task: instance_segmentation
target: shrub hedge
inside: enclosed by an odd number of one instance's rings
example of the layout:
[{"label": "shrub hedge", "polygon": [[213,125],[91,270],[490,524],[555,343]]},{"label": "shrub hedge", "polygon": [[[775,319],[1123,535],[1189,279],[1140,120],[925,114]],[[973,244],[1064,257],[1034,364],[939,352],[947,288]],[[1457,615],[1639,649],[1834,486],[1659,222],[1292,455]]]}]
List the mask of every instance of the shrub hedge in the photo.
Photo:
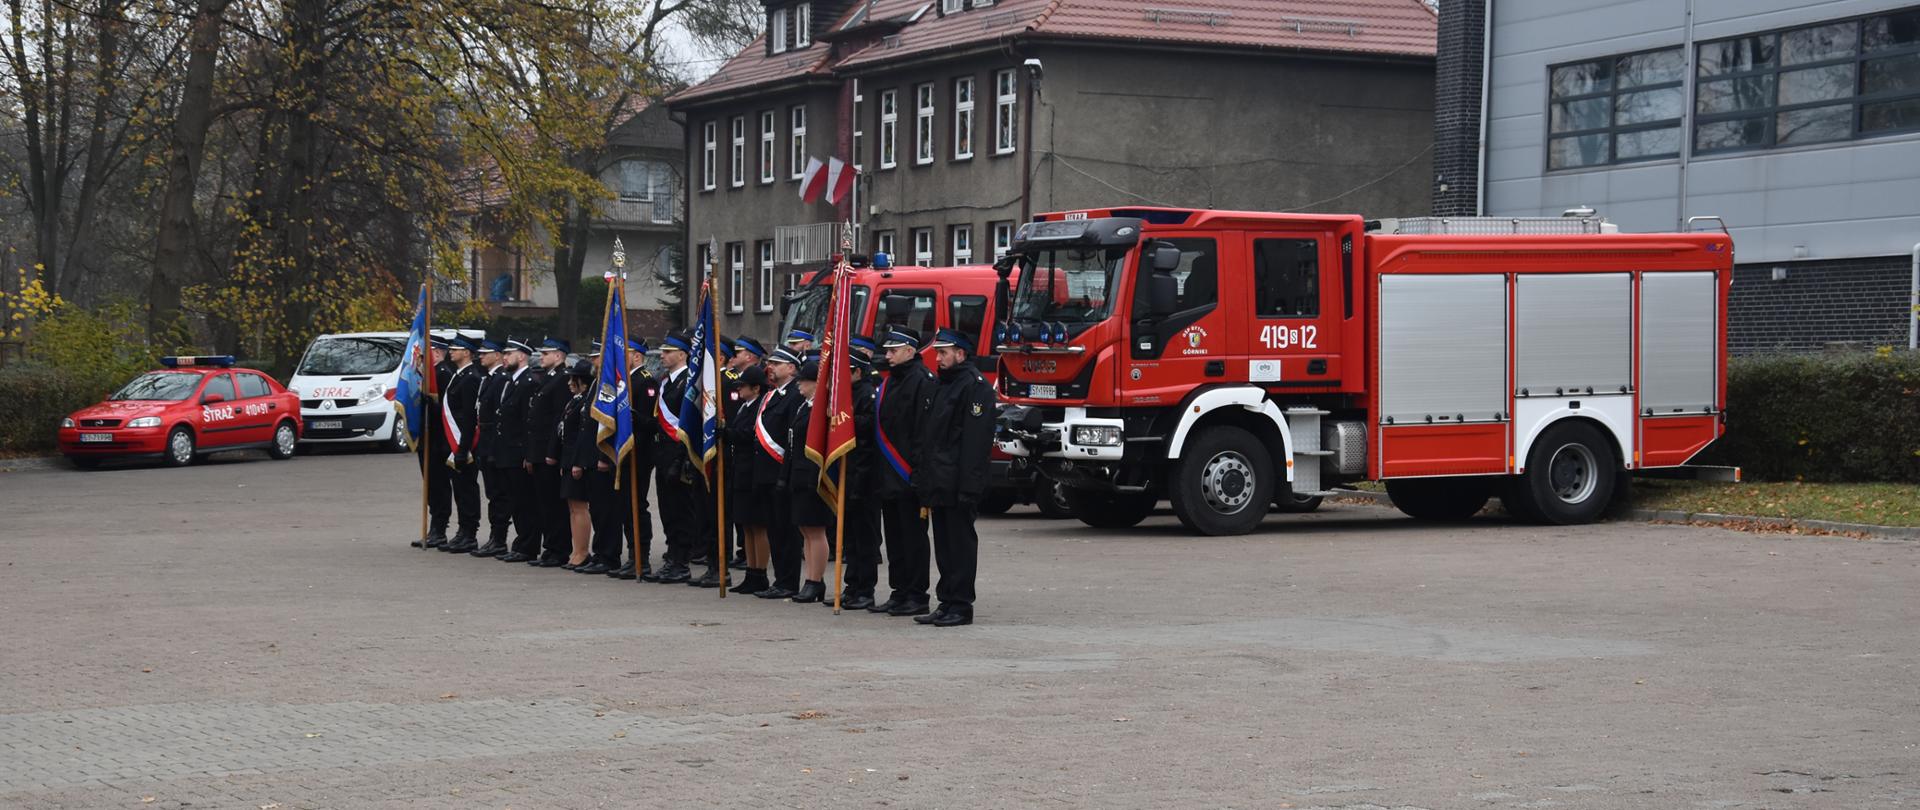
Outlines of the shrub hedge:
[{"label": "shrub hedge", "polygon": [[1700,463],[1740,465],[1749,476],[1762,480],[1835,482],[1884,481],[1920,483],[1920,353],[1882,351],[1873,353],[1810,355],[1773,355],[1737,358],[1728,366],[1727,434],[1700,456]]},{"label": "shrub hedge", "polygon": [[75,410],[98,401],[126,380],[111,380],[95,375],[83,375],[57,371],[43,366],[21,365],[0,369],[0,413],[0,454],[11,455],[54,451],[59,419]]}]

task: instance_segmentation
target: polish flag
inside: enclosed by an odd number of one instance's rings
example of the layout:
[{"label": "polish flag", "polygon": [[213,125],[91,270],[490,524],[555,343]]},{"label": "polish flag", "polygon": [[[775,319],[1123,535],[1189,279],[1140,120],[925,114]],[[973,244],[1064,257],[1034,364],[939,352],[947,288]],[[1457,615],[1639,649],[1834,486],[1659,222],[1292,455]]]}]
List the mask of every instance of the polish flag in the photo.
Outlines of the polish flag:
[{"label": "polish flag", "polygon": [[830,159],[828,174],[826,195],[825,199],[828,203],[837,205],[840,200],[848,196],[852,190],[857,173],[856,169],[835,157]]},{"label": "polish flag", "polygon": [[803,174],[799,191],[799,195],[802,200],[808,202],[816,202],[827,188],[827,176],[824,165],[816,158],[810,158],[808,164]]}]

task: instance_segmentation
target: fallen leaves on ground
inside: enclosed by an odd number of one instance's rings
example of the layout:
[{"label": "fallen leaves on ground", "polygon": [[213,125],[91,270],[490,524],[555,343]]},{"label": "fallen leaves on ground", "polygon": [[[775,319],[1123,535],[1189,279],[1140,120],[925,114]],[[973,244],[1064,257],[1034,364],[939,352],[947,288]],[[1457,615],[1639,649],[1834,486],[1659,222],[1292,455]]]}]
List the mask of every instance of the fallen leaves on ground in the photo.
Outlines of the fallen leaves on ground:
[{"label": "fallen leaves on ground", "polygon": [[790,716],[791,719],[800,720],[808,720],[821,719],[828,716],[826,713],[815,710],[806,710]]}]

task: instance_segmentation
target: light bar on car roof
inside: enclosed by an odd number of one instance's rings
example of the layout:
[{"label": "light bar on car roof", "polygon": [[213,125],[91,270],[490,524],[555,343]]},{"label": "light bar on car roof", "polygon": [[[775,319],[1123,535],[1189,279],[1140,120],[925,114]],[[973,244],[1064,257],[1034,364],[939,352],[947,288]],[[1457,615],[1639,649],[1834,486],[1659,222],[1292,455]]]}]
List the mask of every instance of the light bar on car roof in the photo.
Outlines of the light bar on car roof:
[{"label": "light bar on car roof", "polygon": [[220,355],[216,356],[167,356],[160,359],[161,364],[166,367],[173,368],[192,367],[199,366],[230,367],[235,364],[235,357],[231,355]]}]

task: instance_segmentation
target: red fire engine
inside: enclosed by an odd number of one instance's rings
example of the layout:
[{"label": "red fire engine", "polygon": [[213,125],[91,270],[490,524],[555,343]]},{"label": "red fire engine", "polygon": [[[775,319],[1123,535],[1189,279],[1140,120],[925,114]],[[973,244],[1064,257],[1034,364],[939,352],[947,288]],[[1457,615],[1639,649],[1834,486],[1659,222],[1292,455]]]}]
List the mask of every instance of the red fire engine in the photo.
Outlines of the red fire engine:
[{"label": "red fire engine", "polygon": [[1731,282],[1732,240],[1719,233],[1622,234],[1593,218],[1364,220],[1360,217],[1135,208],[1054,213],[1022,226],[1000,269],[1004,301],[995,330],[1003,402],[998,445],[1022,466],[1061,482],[1075,515],[1095,527],[1132,526],[1164,498],[1187,528],[1203,534],[1239,534],[1256,527],[1270,508],[1311,510],[1337,483],[1383,480],[1397,507],[1415,518],[1444,520],[1470,517],[1496,496],[1521,517],[1560,525],[1594,520],[1633,471],[1682,466],[1723,432],[1726,297]]}]

